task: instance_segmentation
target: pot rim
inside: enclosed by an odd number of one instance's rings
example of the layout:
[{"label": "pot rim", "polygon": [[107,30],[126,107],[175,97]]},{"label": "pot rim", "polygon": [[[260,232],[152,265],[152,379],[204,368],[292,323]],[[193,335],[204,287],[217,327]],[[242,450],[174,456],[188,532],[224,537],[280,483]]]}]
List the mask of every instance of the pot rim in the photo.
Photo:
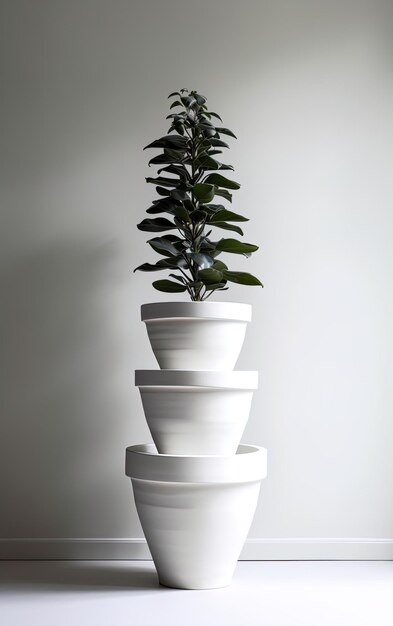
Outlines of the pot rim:
[{"label": "pot rim", "polygon": [[210,320],[228,320],[244,322],[251,322],[252,308],[251,304],[228,302],[218,302],[214,301],[208,302],[191,302],[162,302],[148,303],[141,305],[141,320],[145,322],[168,319],[187,319],[192,318]]},{"label": "pot rim", "polygon": [[139,444],[126,448],[126,475],[133,479],[161,482],[186,483],[206,483],[211,484],[249,482],[260,480],[267,476],[267,449],[258,446],[247,444],[239,444],[236,454],[232,455],[179,455],[159,454],[154,444]]},{"label": "pot rim", "polygon": [[187,387],[244,390],[254,390],[258,388],[258,371],[241,371],[237,370],[223,371],[193,370],[135,370],[135,386],[140,387]]}]

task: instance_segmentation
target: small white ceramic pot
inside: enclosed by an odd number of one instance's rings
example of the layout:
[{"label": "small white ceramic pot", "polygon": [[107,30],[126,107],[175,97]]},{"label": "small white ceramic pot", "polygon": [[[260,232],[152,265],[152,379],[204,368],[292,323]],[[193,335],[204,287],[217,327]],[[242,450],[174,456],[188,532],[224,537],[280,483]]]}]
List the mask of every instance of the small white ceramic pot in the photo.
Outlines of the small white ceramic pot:
[{"label": "small white ceramic pot", "polygon": [[249,416],[253,392],[258,386],[258,371],[232,371],[228,372],[202,371],[138,370],[135,373],[135,383],[139,388],[145,415],[153,440],[160,454],[205,455],[228,455],[235,454]]},{"label": "small white ceramic pot", "polygon": [[207,370],[227,371],[233,369],[243,345],[247,324],[251,319],[251,305],[239,303],[217,302],[166,302],[141,305],[141,318],[146,324],[148,334],[152,349],[161,369],[200,370]]},{"label": "small white ceramic pot", "polygon": [[248,445],[240,445],[236,455],[226,457],[220,456],[174,456],[158,455],[152,443],[128,447],[126,453],[126,473],[132,480],[135,502],[141,524],[157,570],[160,583],[166,586],[187,589],[203,589],[229,586],[238,559],[249,530],[255,512],[261,481],[267,473],[266,449]]}]

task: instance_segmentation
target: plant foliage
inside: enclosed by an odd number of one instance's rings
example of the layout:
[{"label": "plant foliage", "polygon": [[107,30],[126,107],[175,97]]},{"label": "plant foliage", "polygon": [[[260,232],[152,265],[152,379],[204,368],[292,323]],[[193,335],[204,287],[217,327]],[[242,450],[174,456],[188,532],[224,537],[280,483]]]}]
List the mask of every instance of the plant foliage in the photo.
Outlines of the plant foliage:
[{"label": "plant foliage", "polygon": [[170,271],[168,279],[154,281],[153,285],[157,290],[170,293],[187,292],[192,301],[202,301],[218,290],[226,290],[230,282],[245,285],[263,285],[258,279],[249,273],[229,270],[226,264],[217,258],[221,253],[240,254],[249,257],[259,247],[231,237],[209,238],[215,229],[228,231],[244,236],[239,223],[246,222],[247,218],[226,208],[216,196],[232,203],[232,191],[239,189],[241,185],[224,175],[234,167],[219,161],[218,157],[228,145],[221,136],[236,138],[232,131],[220,125],[222,121],[218,114],[208,109],[205,97],[196,92],[183,89],[168,96],[174,99],[170,107],[173,111],[167,117],[170,121],[169,133],[147,145],[144,149],[160,149],[159,154],[150,159],[149,165],[158,166],[157,176],[145,178],[148,183],[155,185],[158,197],[147,210],[149,216],[138,225],[139,230],[156,234],[147,243],[162,257],[155,264],[145,263],[135,269],[149,273],[164,270]]}]

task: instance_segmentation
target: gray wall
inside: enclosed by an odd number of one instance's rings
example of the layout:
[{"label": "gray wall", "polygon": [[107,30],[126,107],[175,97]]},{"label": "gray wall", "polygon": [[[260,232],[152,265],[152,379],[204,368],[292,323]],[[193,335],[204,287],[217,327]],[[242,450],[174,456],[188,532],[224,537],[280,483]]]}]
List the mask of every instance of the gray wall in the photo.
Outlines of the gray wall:
[{"label": "gray wall", "polygon": [[199,89],[239,137],[228,156],[242,185],[232,206],[250,217],[245,239],[262,245],[259,254],[236,264],[262,277],[266,289],[234,287],[219,298],[252,303],[254,315],[238,368],[259,370],[261,383],[243,441],[269,448],[269,478],[264,484],[251,536],[286,546],[295,538],[311,542],[330,537],[332,556],[339,556],[339,540],[383,540],[387,551],[393,534],[392,474],[393,232],[391,168],[393,153],[392,3],[379,1],[233,0],[143,0],[0,0],[1,91],[0,379],[1,391],[0,487],[1,497],[0,534],[1,538],[120,538],[142,537],[124,470],[124,446],[149,440],[137,390],[133,388],[133,369],[156,367],[139,314],[140,303],[168,298],[151,289],[149,275],[131,273],[136,264],[155,258],[136,226],[155,193],[143,180],[149,173],[144,145],[166,131],[167,93],[184,86]]}]

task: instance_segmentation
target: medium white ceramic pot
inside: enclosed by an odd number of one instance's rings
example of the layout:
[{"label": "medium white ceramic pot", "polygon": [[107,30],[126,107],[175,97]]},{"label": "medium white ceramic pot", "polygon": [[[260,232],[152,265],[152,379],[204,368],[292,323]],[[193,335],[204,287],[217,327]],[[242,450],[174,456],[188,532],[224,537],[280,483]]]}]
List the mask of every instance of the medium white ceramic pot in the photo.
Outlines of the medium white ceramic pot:
[{"label": "medium white ceramic pot", "polygon": [[267,474],[266,452],[264,448],[241,444],[234,456],[180,456],[158,455],[152,443],[126,448],[126,473],[132,480],[135,502],[142,527],[156,567],[160,583],[166,586],[189,589],[203,589],[229,586],[238,559],[249,530],[255,512],[261,481]]},{"label": "medium white ceramic pot", "polygon": [[135,384],[139,387],[145,415],[153,440],[160,454],[203,455],[228,455],[235,454],[249,416],[253,392],[258,386],[258,371],[232,371],[226,372],[202,371],[138,370],[135,373]]},{"label": "medium white ceramic pot", "polygon": [[145,322],[152,349],[161,369],[200,370],[214,370],[221,371],[233,369],[243,345],[247,324],[251,319],[251,305],[239,303],[217,302],[166,302],[141,305],[141,319]]}]

